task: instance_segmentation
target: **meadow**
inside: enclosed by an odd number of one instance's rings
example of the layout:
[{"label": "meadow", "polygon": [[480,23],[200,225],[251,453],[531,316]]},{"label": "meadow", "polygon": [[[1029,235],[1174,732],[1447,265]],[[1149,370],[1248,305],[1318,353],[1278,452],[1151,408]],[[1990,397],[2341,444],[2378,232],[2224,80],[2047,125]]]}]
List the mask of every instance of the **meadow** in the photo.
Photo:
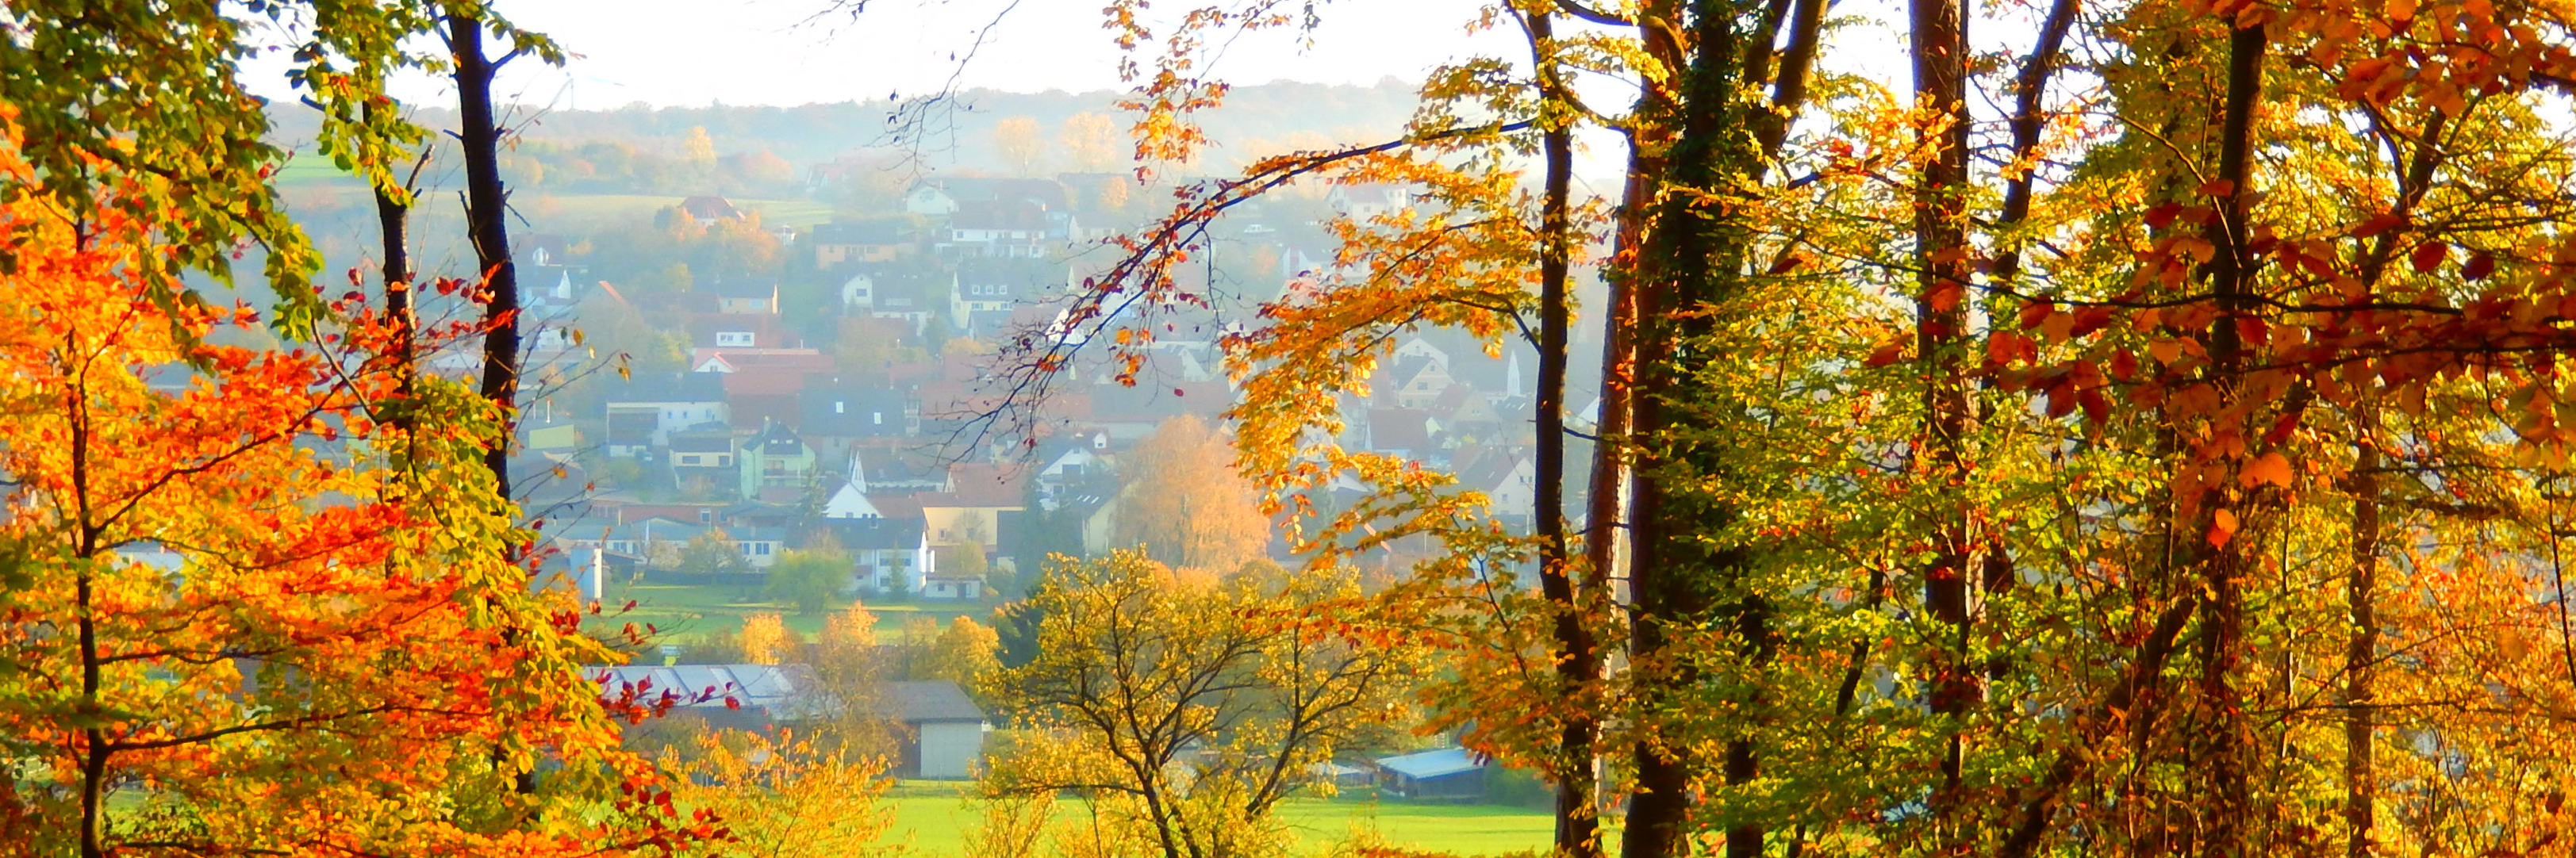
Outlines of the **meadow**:
[{"label": "meadow", "polygon": [[[1297,855],[1322,855],[1336,845],[1364,838],[1386,845],[1465,856],[1497,856],[1545,850],[1552,831],[1552,818],[1545,811],[1488,805],[1424,803],[1379,798],[1364,788],[1333,798],[1293,799],[1277,812],[1297,839]],[[917,858],[964,858],[964,835],[981,820],[978,810],[963,797],[964,784],[909,780],[889,791],[893,821],[880,843],[905,846],[905,854]],[[1059,805],[1058,823],[1079,823],[1083,810],[1078,803]]]},{"label": "meadow", "polygon": [[[663,631],[667,639],[678,643],[740,629],[746,614],[764,612],[780,613],[789,628],[810,638],[820,632],[828,613],[800,614],[791,606],[768,601],[755,586],[609,583],[605,591],[607,611],[595,620],[613,626],[620,623],[651,624]],[[875,614],[880,642],[900,644],[901,628],[911,618],[929,617],[944,627],[958,616],[986,617],[992,606],[982,603],[867,602],[865,608]],[[630,599],[636,603],[633,609],[619,614],[616,608]]]}]

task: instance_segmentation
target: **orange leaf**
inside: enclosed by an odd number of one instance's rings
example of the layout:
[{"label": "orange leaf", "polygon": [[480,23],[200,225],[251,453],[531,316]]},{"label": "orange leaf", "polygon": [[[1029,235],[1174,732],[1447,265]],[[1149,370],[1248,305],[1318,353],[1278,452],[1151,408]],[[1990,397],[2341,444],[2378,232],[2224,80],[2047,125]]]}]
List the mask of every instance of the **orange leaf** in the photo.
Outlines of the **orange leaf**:
[{"label": "orange leaf", "polygon": [[2223,547],[2232,537],[2238,526],[2238,519],[2232,511],[2224,509],[2215,509],[2213,513],[2213,522],[2207,538],[2213,547]]},{"label": "orange leaf", "polygon": [[2248,487],[2263,483],[2269,483],[2284,488],[2290,487],[2293,476],[2291,467],[2285,456],[2276,450],[2265,453],[2249,464],[2241,472],[2239,478],[2241,484]]}]

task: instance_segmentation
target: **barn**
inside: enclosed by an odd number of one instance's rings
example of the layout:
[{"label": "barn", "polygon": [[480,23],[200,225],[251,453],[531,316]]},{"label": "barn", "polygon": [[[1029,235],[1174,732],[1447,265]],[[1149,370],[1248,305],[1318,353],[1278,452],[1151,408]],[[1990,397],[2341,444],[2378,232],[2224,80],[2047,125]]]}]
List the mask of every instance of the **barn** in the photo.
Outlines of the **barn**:
[{"label": "barn", "polygon": [[1373,762],[1379,774],[1378,785],[1389,793],[1406,798],[1472,800],[1482,798],[1485,792],[1488,760],[1463,748],[1446,748],[1378,759]]},{"label": "barn", "polygon": [[982,711],[956,683],[944,680],[892,682],[888,684],[888,698],[899,721],[904,725],[912,741],[906,743],[903,767],[911,776],[928,779],[970,779],[980,759],[986,732],[990,729]]}]

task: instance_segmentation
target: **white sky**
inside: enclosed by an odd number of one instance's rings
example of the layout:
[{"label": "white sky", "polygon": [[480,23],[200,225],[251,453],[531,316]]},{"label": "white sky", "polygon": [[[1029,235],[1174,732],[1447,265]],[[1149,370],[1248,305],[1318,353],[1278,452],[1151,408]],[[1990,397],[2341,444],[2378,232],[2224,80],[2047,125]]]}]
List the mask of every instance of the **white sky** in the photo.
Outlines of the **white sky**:
[{"label": "white sky", "polygon": [[[498,95],[519,103],[599,110],[639,101],[658,106],[779,105],[885,99],[891,92],[917,96],[943,88],[985,26],[993,25],[983,47],[963,69],[959,86],[1024,92],[1124,89],[1116,74],[1117,51],[1102,23],[1101,0],[870,0],[862,15],[822,14],[835,0],[501,0],[495,6],[525,28],[549,34],[577,56],[561,71],[532,62],[515,63]],[[1228,48],[1215,74],[1240,85],[1282,79],[1327,83],[1372,84],[1389,74],[1415,83],[1431,67],[1481,51],[1517,59],[1515,33],[1466,34],[1481,0],[1399,0],[1327,3],[1310,49],[1291,32],[1274,32]],[[430,104],[447,100],[445,87],[425,78],[400,87],[397,95]],[[282,82],[262,89],[282,96]],[[1199,5],[1184,0],[1159,7]]]}]

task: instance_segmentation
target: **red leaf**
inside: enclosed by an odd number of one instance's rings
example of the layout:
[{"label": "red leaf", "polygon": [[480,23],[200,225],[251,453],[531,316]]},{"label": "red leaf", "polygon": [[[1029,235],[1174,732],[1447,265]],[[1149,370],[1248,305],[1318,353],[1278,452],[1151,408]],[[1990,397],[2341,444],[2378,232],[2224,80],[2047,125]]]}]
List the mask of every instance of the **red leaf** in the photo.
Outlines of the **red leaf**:
[{"label": "red leaf", "polygon": [[2447,257],[2447,246],[2439,242],[2428,241],[2417,246],[2410,256],[2410,263],[2415,271],[2428,273],[2438,268]]},{"label": "red leaf", "polygon": [[2492,253],[2481,251],[2472,255],[2462,270],[2463,277],[2472,281],[2482,280],[2491,275],[2495,268],[2495,259]]},{"label": "red leaf", "polygon": [[2149,208],[2144,217],[2146,223],[2153,228],[2161,229],[2171,224],[2183,209],[2182,204],[2169,202]]},{"label": "red leaf", "polygon": [[2405,222],[2403,218],[2393,213],[2384,213],[2373,217],[2354,227],[2351,233],[2354,237],[2367,238],[2394,227],[2400,226]]}]

